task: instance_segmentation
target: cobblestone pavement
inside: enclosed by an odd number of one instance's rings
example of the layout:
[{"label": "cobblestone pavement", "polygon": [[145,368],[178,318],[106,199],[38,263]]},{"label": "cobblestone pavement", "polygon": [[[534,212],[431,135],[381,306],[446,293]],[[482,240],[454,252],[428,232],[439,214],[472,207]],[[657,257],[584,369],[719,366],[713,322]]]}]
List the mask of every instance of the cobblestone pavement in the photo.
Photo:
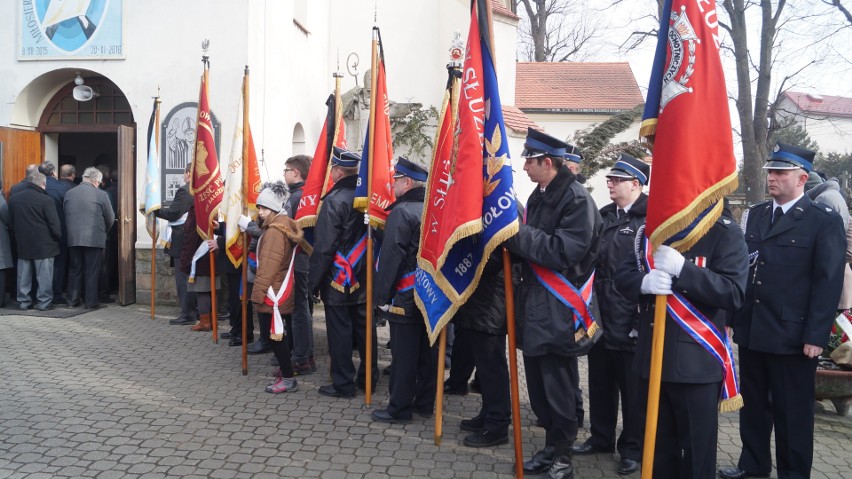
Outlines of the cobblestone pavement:
[{"label": "cobblestone pavement", "polygon": [[[511,444],[487,450],[463,447],[459,421],[478,413],[480,398],[476,395],[446,397],[443,441],[439,447],[434,444],[434,420],[417,419],[406,425],[377,424],[369,420],[370,409],[361,393],[354,399],[333,399],[317,395],[316,388],[329,381],[323,372],[300,378],[298,392],[274,395],[263,392],[272,368],[269,355],[249,356],[249,376],[240,375],[239,348],[228,347],[226,340],[213,345],[210,333],[192,333],[187,326],[168,326],[173,310],[162,307],[155,322],[149,318],[147,308],[115,306],[67,319],[2,316],[0,324],[0,478],[95,477],[202,477],[219,478],[242,477],[388,477],[479,478],[512,477],[514,456]],[[837,416],[829,402],[817,407],[814,478],[852,478],[852,454],[849,450],[852,419]],[[617,477],[615,457],[605,454],[575,458],[576,478]],[[735,414],[721,416],[719,465],[733,464],[740,450]],[[521,390],[523,447],[525,458],[544,445],[543,429],[536,428],[522,381]],[[328,370],[324,325],[320,308],[314,317],[319,371]],[[382,378],[371,407],[383,407],[387,399],[387,377]],[[389,363],[390,352],[379,348],[380,369]],[[381,328],[379,345],[386,343],[388,330]],[[582,429],[578,441],[586,440],[588,429]],[[581,376],[584,384],[587,370],[581,361]]]}]

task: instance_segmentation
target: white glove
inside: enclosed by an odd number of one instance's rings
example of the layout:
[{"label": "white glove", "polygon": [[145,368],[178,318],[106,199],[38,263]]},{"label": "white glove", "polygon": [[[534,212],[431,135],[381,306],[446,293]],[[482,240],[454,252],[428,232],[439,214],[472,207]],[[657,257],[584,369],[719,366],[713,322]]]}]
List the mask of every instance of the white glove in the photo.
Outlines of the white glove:
[{"label": "white glove", "polygon": [[679,252],[673,248],[663,245],[658,247],[653,256],[654,260],[654,267],[678,278],[684,266],[685,260],[684,256]]},{"label": "white glove", "polygon": [[378,306],[379,309],[384,312],[388,312],[390,309],[390,305],[386,304]]},{"label": "white glove", "polygon": [[251,220],[248,216],[242,215],[241,215],[238,222],[239,227],[241,231],[245,232]]},{"label": "white glove", "polygon": [[672,294],[672,277],[669,273],[656,269],[652,269],[647,275],[643,277],[640,289],[641,293],[645,294],[662,295],[668,295]]},{"label": "white glove", "polygon": [[364,216],[364,223],[365,225],[369,225],[370,223],[370,215],[369,213],[365,213]]}]

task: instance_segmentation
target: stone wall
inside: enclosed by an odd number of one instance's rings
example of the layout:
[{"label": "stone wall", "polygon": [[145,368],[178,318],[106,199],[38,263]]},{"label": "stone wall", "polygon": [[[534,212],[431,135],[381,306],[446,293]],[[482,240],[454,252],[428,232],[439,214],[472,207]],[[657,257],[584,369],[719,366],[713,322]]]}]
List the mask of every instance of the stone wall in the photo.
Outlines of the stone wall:
[{"label": "stone wall", "polygon": [[[160,247],[156,251],[156,305],[178,306],[179,302],[177,298],[174,279],[174,270],[170,265],[170,259]],[[136,249],[136,272],[137,304],[150,304],[151,292],[151,248]]]}]

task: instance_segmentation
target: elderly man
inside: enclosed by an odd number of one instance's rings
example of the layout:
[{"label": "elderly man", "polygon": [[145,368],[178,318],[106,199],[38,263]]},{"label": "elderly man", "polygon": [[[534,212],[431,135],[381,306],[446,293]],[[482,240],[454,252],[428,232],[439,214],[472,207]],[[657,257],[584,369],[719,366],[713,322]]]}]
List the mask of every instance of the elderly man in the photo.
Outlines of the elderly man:
[{"label": "elderly man", "polygon": [[25,188],[17,192],[11,200],[10,208],[13,230],[15,234],[18,256],[17,269],[18,299],[20,310],[28,310],[32,305],[31,293],[33,272],[35,272],[38,288],[36,296],[38,310],[52,309],[53,294],[52,290],[53,270],[53,258],[59,254],[59,241],[61,237],[60,221],[53,201],[45,192],[46,176],[36,171],[28,176],[28,183]]},{"label": "elderly man", "polygon": [[68,308],[74,308],[80,305],[81,294],[84,290],[83,301],[86,309],[96,309],[100,306],[98,294],[98,279],[103,259],[103,251],[106,244],[107,234],[116,219],[107,194],[98,188],[103,178],[102,173],[96,168],[89,167],[84,171],[81,184],[66,193],[64,203],[70,261]]},{"label": "elderly man", "polygon": [[[54,201],[61,225],[62,235],[59,246],[59,253],[54,259],[53,291],[54,297],[54,304],[65,304],[67,301],[65,297],[65,285],[67,277],[67,262],[68,258],[67,247],[67,238],[64,211],[64,195],[74,186],[71,181],[56,179],[56,166],[49,162],[43,162],[37,169],[46,176],[46,192]],[[60,172],[64,171],[67,176],[70,167],[73,182],[74,166],[64,164]]]},{"label": "elderly man", "polygon": [[744,407],[740,411],[740,434],[743,446],[737,466],[719,469],[722,478],[769,477],[772,467],[770,436],[774,427],[778,479],[809,477],[812,470],[816,360],[826,346],[842,287],[846,245],[842,219],[831,207],[813,201],[803,192],[815,153],[805,149],[778,143],[764,167],[768,171],[767,186],[772,200],[752,206],[744,228],[750,263],[744,305],[733,317],[734,341],[738,344]]},{"label": "elderly man", "polygon": [[0,188],[0,307],[5,306],[6,281],[6,269],[10,269],[14,267],[13,259],[11,251],[10,230],[11,220],[8,206],[6,202],[4,194]]},{"label": "elderly man", "polygon": [[30,164],[26,166],[25,174],[21,181],[10,188],[10,198],[17,193],[26,189],[30,183],[28,180],[31,174],[37,172],[39,165],[35,164]]}]

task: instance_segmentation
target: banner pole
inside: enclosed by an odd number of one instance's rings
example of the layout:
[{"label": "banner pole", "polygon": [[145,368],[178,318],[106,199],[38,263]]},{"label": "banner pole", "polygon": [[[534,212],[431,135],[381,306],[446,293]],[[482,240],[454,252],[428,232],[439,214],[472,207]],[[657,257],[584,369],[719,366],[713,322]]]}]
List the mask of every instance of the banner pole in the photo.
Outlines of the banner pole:
[{"label": "banner pole", "polygon": [[435,426],[434,441],[435,445],[440,446],[442,439],[443,409],[444,381],[446,346],[446,327],[441,330],[439,337],[439,346],[437,372],[436,397],[435,404]]},{"label": "banner pole", "polygon": [[[210,278],[211,300],[211,321],[213,342],[218,345],[218,323],[217,312],[218,308],[217,305],[216,282],[215,254],[211,250],[209,254],[210,268]],[[211,240],[215,240],[212,225],[208,226],[208,238]]]},{"label": "banner pole", "polygon": [[652,342],[652,352],[650,370],[648,395],[642,464],[642,479],[653,479],[653,464],[655,453],[656,432],[658,421],[659,405],[661,382],[661,374],[666,323],[666,309],[667,295],[657,295],[655,302],[654,324]]},{"label": "banner pole", "polygon": [[518,478],[524,478],[523,465],[523,452],[520,410],[519,393],[519,384],[517,360],[514,300],[511,267],[511,262],[508,250],[503,246],[504,293],[506,309],[509,365],[510,377],[510,388],[514,442],[515,460],[515,473]]},{"label": "banner pole", "polygon": [[[151,287],[150,310],[151,320],[155,319],[156,285],[156,246],[158,239],[157,220],[155,216],[154,221],[152,236],[151,267]],[[155,145],[159,150],[160,140],[159,132],[160,116],[160,104],[159,91],[156,101],[156,106],[154,131],[155,139]]]},{"label": "banner pole", "polygon": [[[249,68],[247,64],[244,71],[243,90],[243,101],[242,168],[242,209],[243,215],[248,216],[247,196],[249,192],[248,187],[249,129]],[[241,329],[242,341],[241,354],[242,376],[248,375],[247,350],[247,323],[249,319],[247,316],[248,293],[247,272],[248,236],[246,232],[243,232],[242,270],[241,321]]]},{"label": "banner pole", "polygon": [[[373,304],[372,292],[373,286],[373,269],[374,261],[373,254],[372,227],[368,223],[367,228],[368,237],[367,248],[367,269],[366,340],[365,344],[366,354],[365,404],[369,406],[372,400],[372,361]],[[367,189],[368,200],[365,212],[369,215],[370,205],[372,197],[372,171],[374,151],[376,105],[377,97],[376,92],[377,70],[378,62],[376,61],[377,53],[377,46],[376,29],[374,26],[372,44],[371,91],[369,125],[369,150],[368,158],[361,161],[367,161],[367,176],[368,180]]]}]

